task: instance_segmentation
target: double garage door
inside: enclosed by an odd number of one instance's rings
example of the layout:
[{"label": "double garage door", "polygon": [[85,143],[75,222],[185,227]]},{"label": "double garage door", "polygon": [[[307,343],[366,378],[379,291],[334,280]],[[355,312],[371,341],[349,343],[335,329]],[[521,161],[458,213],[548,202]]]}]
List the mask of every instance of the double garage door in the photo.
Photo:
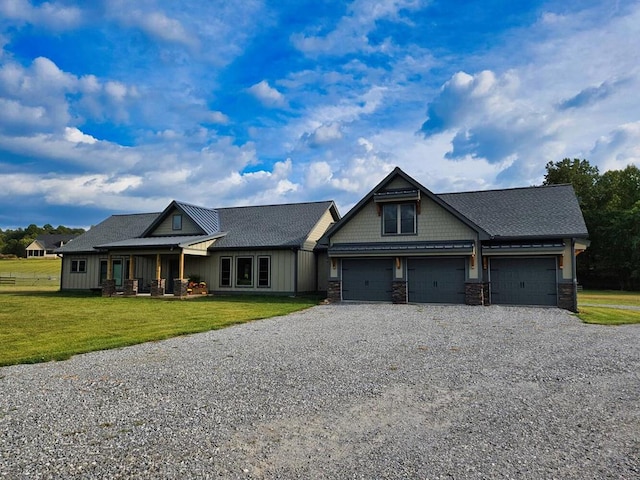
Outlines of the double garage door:
[{"label": "double garage door", "polygon": [[[465,258],[417,258],[408,260],[408,301],[414,303],[455,303],[460,304],[465,302]],[[342,263],[342,294],[344,300],[377,301],[392,301],[393,259],[345,259]]]},{"label": "double garage door", "polygon": [[557,276],[556,259],[552,257],[544,258],[490,258],[490,273],[491,303],[495,304],[516,305],[540,305],[557,306]]}]

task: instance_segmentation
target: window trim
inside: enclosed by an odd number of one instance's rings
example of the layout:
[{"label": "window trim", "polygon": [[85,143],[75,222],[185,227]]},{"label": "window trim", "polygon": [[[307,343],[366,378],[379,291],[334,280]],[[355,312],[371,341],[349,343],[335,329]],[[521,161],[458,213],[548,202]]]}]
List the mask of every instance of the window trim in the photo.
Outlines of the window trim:
[{"label": "window trim", "polygon": [[[257,257],[258,258],[257,265],[257,288],[271,288],[271,256],[266,255],[262,255]],[[267,276],[266,280],[266,284],[262,285],[261,282],[262,281],[261,274],[261,261],[266,259],[267,265],[267,270],[266,272]]]},{"label": "window trim", "polygon": [[[220,257],[220,271],[219,286],[222,288],[231,288],[233,285],[233,258],[226,256],[224,257]],[[229,268],[228,271],[229,273],[228,284],[223,283],[223,261],[228,261]]]},{"label": "window trim", "polygon": [[[382,219],[381,226],[382,236],[417,235],[418,231],[417,213],[418,211],[416,202],[404,202],[402,203],[387,203],[383,204],[381,219]],[[407,205],[411,206],[413,211],[413,231],[407,232],[402,232],[402,207]],[[395,207],[396,211],[395,213],[396,219],[396,232],[386,232],[385,229],[386,223],[385,210],[391,207]]]},{"label": "window trim", "polygon": [[71,261],[70,272],[76,274],[83,274],[87,273],[87,259],[85,258],[80,258],[78,259],[72,259]]},{"label": "window trim", "polygon": [[[255,271],[254,266],[254,256],[236,256],[235,259],[235,273],[236,271],[235,280],[235,286],[238,288],[253,288],[255,283],[254,280]],[[249,276],[250,278],[248,279],[250,283],[244,284],[239,283],[240,279],[241,281],[240,275],[239,260],[249,260],[250,269]]]},{"label": "window trim", "polygon": [[172,217],[172,230],[175,231],[181,231],[183,226],[182,218],[182,214],[174,214]]}]

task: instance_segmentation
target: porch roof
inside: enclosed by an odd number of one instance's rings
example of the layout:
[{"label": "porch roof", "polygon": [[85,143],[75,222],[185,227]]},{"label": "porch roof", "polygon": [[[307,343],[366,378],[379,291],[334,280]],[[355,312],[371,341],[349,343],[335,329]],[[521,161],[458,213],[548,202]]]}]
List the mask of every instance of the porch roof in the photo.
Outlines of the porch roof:
[{"label": "porch roof", "polygon": [[181,248],[188,247],[195,244],[223,237],[226,235],[226,231],[209,235],[181,236],[147,237],[143,238],[133,238],[99,245],[95,248],[104,249],[130,249],[153,248],[161,248],[176,247]]}]

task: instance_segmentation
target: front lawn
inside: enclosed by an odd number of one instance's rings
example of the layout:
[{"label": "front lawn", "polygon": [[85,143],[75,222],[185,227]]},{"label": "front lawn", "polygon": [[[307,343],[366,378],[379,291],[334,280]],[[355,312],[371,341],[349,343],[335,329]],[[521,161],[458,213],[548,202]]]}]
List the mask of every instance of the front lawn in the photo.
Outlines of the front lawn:
[{"label": "front lawn", "polygon": [[145,298],[104,298],[89,294],[15,288],[0,291],[0,366],[22,363],[31,363],[66,359],[75,354],[120,347],[168,338],[180,335],[213,330],[253,320],[288,314],[317,304],[317,299],[302,297],[202,297],[186,300],[169,300]]},{"label": "front lawn", "polygon": [[578,293],[578,304],[579,310],[578,317],[586,323],[609,325],[636,324],[640,323],[640,310],[630,310],[607,307],[607,305],[630,306],[635,306],[640,307],[640,292],[604,291],[584,291]]}]

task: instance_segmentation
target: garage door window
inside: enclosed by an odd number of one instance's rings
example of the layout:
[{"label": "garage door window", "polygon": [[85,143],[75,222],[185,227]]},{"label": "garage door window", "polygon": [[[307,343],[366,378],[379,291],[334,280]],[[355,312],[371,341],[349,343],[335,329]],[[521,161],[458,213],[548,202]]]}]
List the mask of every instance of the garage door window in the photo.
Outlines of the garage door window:
[{"label": "garage door window", "polygon": [[383,234],[387,235],[410,234],[416,234],[416,207],[415,203],[407,203],[405,204],[385,204],[383,207]]}]

